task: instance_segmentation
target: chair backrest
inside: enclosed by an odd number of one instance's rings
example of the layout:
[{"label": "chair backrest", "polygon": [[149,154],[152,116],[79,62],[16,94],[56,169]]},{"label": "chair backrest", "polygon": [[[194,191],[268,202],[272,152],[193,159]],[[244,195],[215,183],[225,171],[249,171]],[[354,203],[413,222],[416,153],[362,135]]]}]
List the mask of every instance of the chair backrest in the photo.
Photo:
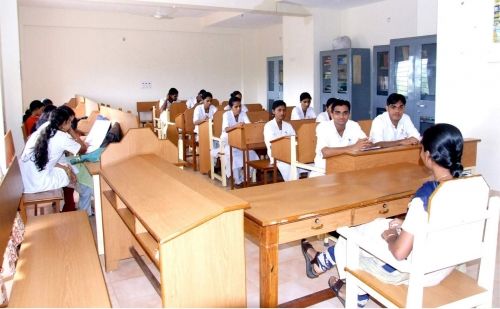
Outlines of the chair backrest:
[{"label": "chair backrest", "polygon": [[159,101],[144,101],[142,102],[137,102],[136,104],[139,122],[148,121],[152,121],[153,117],[153,105],[158,111],[159,109]]},{"label": "chair backrest", "polygon": [[193,119],[195,107],[190,109],[186,109],[183,114],[184,116],[184,126],[185,132],[182,133],[190,133],[194,131],[194,123]]},{"label": "chair backrest", "polygon": [[217,111],[214,115],[212,120],[213,124],[213,136],[216,137],[220,137],[222,133],[222,126],[223,116],[225,112],[225,111],[221,110],[223,111]]},{"label": "chair backrest", "polygon": [[186,102],[177,102],[179,103],[175,103],[171,104],[169,111],[169,121],[174,122],[175,119],[178,115],[183,113],[187,108]]},{"label": "chair backrest", "polygon": [[252,103],[248,104],[245,104],[248,110],[248,112],[263,111],[263,108],[261,104],[259,103]]},{"label": "chair backrest", "polygon": [[8,130],[4,138],[5,146],[6,166],[8,169],[15,157],[15,148],[13,138],[11,131],[12,130]]},{"label": "chair backrest", "polygon": [[287,106],[286,109],[286,115],[284,119],[285,121],[289,122],[291,119],[292,112],[295,107],[296,106]]},{"label": "chair backrest", "polygon": [[228,101],[226,99],[225,101],[223,101],[220,103],[220,107],[221,105],[223,109],[224,108],[228,105]]},{"label": "chair backrest", "polygon": [[214,98],[213,98],[211,103],[212,105],[217,107],[217,106],[221,105],[219,103],[219,100]]},{"label": "chair backrest", "polygon": [[[478,175],[442,182],[431,197],[428,206],[429,221],[427,227],[427,235],[416,235],[422,243],[422,251],[418,253],[418,257],[412,252],[414,259],[423,262],[422,266],[425,273],[480,258],[485,252],[483,248],[483,238],[485,220],[488,216],[488,210],[489,188],[483,177]],[[419,245],[415,244],[413,248],[418,250]]]},{"label": "chair backrest", "polygon": [[372,120],[370,119],[368,120],[359,120],[358,123],[360,126],[363,132],[368,136],[369,136],[371,128],[372,122]]},{"label": "chair backrest", "polygon": [[270,120],[270,116],[268,112],[263,110],[259,111],[255,111],[251,112],[252,111],[247,112],[247,115],[251,123],[262,121],[266,122]]}]

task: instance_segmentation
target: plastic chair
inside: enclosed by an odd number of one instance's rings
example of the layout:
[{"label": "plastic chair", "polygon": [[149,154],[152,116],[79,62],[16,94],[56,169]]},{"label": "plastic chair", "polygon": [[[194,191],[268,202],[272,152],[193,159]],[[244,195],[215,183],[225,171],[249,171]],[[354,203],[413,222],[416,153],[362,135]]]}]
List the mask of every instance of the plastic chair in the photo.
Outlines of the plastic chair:
[{"label": "plastic chair", "polygon": [[[428,206],[429,220],[414,237],[413,249],[407,260],[397,261],[387,248],[370,239],[357,237],[355,229],[342,228],[337,231],[347,239],[346,296],[346,308],[355,307],[357,303],[358,286],[388,308],[401,307],[439,307],[445,305],[464,308],[480,306],[491,307],[495,268],[495,261],[500,205],[500,197],[489,197],[489,189],[484,179],[480,175],[443,182],[431,196]],[[393,285],[382,282],[370,273],[359,268],[359,254],[361,248],[402,272],[409,273],[408,285]],[[477,280],[455,269],[437,285],[424,288],[424,276],[431,272],[478,259],[480,263],[479,274]]]}]

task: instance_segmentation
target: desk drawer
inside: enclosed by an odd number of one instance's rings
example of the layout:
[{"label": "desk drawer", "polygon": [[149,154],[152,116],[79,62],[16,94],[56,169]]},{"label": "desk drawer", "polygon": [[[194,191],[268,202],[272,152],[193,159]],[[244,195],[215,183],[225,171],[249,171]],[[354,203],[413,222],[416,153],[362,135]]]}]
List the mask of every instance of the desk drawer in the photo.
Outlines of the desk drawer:
[{"label": "desk drawer", "polygon": [[407,209],[410,198],[409,197],[376,204],[360,208],[354,209],[353,212],[353,225],[357,225],[369,222],[377,218],[385,218],[402,214],[407,212]]},{"label": "desk drawer", "polygon": [[279,226],[279,244],[286,243],[291,241],[329,232],[335,230],[341,226],[347,226],[351,225],[351,210],[345,210],[332,214],[320,216],[314,216],[304,220],[290,223],[284,223]]}]

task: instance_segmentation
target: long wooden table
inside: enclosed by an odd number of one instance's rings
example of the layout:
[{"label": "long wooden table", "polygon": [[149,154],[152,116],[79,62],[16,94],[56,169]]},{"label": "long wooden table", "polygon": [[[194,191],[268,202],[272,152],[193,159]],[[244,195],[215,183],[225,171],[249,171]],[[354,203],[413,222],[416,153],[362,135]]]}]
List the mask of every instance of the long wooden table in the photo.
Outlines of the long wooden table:
[{"label": "long wooden table", "polygon": [[[420,145],[410,145],[408,146],[400,146],[383,148],[366,151],[352,151],[330,157],[326,159],[326,173],[341,172],[351,171],[404,162],[415,164],[422,164],[420,161]],[[464,148],[462,158],[462,165],[468,169],[474,169],[476,165],[477,151],[477,144],[482,140],[474,138],[466,138],[464,141]]]},{"label": "long wooden table", "polygon": [[239,189],[231,193],[250,203],[250,209],[245,210],[245,231],[249,237],[258,243],[260,252],[260,307],[276,307],[278,303],[278,245],[335,230],[341,226],[357,225],[368,222],[378,217],[391,217],[406,212],[409,200],[418,188],[431,175],[421,165],[402,163],[393,165],[344,173],[336,173],[322,177],[303,179],[296,181]]}]

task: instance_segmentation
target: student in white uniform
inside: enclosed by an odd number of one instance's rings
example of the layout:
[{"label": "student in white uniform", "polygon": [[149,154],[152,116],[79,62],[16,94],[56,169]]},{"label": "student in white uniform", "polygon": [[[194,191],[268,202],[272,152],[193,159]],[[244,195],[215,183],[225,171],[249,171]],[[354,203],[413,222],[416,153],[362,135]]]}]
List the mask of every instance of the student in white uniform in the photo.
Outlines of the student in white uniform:
[{"label": "student in white uniform", "polygon": [[[230,98],[236,97],[237,98],[241,101],[241,112],[246,113],[248,112],[248,108],[244,105],[242,99],[242,95],[240,91],[236,90],[230,94]],[[225,109],[226,111],[231,109],[231,107],[229,105],[224,107],[224,111]]]},{"label": "student in white uniform", "polygon": [[[360,150],[371,146],[371,144],[357,122],[349,120],[350,112],[350,103],[344,100],[334,99],[331,107],[333,120],[319,123],[316,128],[317,143],[316,146],[316,155],[314,161],[316,167],[325,169],[326,163],[326,158],[348,151],[355,150]],[[319,176],[317,173],[311,172],[311,177]]]},{"label": "student in white uniform", "polygon": [[217,108],[211,104],[212,100],[212,94],[208,91],[202,94],[202,104],[199,105],[195,108],[193,116],[193,122],[195,126],[194,131],[197,135],[199,131],[199,126],[202,122],[213,118],[213,115],[217,112]]},{"label": "student in white uniform", "polygon": [[64,156],[64,152],[66,151],[74,155],[85,153],[87,149],[87,145],[80,139],[76,132],[72,129],[71,124],[75,116],[74,111],[70,108],[66,106],[62,106],[51,112],[49,120],[30,136],[22,153],[20,159],[20,166],[25,193],[35,193],[62,188],[64,193],[64,204],[63,211],[69,211],[76,210],[73,198],[73,188],[69,188],[70,183],[76,184],[76,176],[71,166]]},{"label": "student in white uniform", "polygon": [[327,100],[326,105],[326,110],[317,115],[316,122],[328,121],[332,120],[331,115],[331,107],[333,103],[335,100],[335,98],[331,98]]},{"label": "student in white uniform", "polygon": [[370,139],[376,146],[387,147],[403,145],[415,145],[419,143],[420,139],[420,134],[413,124],[409,116],[404,113],[405,109],[406,99],[402,94],[393,93],[388,96],[386,103],[386,112],[378,116],[373,120],[370,133]]},{"label": "student in white uniform", "polygon": [[292,111],[291,116],[291,120],[316,119],[316,115],[312,107],[310,107],[311,102],[312,98],[309,93],[305,92],[304,92],[300,94],[300,105],[295,107]]},{"label": "student in white uniform", "polygon": [[166,110],[170,107],[170,105],[176,101],[177,101],[178,95],[178,90],[175,88],[170,88],[165,99],[160,100],[160,112],[162,112]]},{"label": "student in white uniform", "polygon": [[196,97],[193,97],[187,100],[186,105],[188,109],[191,108],[193,108],[197,103],[201,102],[202,98],[202,94],[207,91],[203,90],[205,89],[201,89],[198,93]]},{"label": "student in white uniform", "polygon": [[[268,155],[270,159],[271,163],[275,161],[272,156],[271,141],[283,136],[288,136],[295,135],[295,132],[291,124],[284,121],[286,114],[286,103],[281,100],[273,101],[272,110],[274,118],[265,124],[264,129],[264,139],[266,146]],[[277,166],[285,182],[290,180],[290,164],[278,161]]]},{"label": "student in white uniform", "polygon": [[[428,222],[428,201],[440,182],[460,177],[463,171],[461,160],[463,149],[463,138],[459,129],[449,124],[441,123],[427,129],[423,135],[420,156],[426,168],[432,172],[433,180],[425,182],[417,191],[408,206],[408,211],[404,221],[400,219],[377,219],[368,223],[354,227],[362,236],[386,248],[398,260],[406,259],[412,251],[414,234]],[[336,244],[328,248],[323,252],[317,252],[310,243],[304,240],[302,242],[302,250],[306,263],[306,273],[309,278],[314,278],[334,267],[338,270],[339,278],[332,276],[329,280],[329,285],[337,295],[344,283],[345,276],[346,250],[346,239],[340,237]],[[376,258],[365,252],[360,260],[360,267],[385,283],[394,284],[407,283],[408,274],[400,272]],[[451,273],[454,267],[450,267],[427,274],[422,278],[424,286],[433,286],[438,284]],[[368,300],[368,295],[360,289],[358,293],[358,306],[364,306]]]},{"label": "student in white uniform", "polygon": [[[230,98],[228,105],[231,109],[223,114],[222,127],[222,133],[220,137],[223,142],[226,164],[226,175],[231,176],[230,155],[230,148],[228,142],[228,131],[236,127],[240,127],[245,123],[251,123],[245,112],[244,114],[241,110],[241,100],[236,96]],[[233,160],[233,171],[234,183],[239,186],[243,181],[243,153],[240,149],[232,148]],[[249,160],[258,160],[259,158],[255,151],[251,150],[249,153]]]}]

